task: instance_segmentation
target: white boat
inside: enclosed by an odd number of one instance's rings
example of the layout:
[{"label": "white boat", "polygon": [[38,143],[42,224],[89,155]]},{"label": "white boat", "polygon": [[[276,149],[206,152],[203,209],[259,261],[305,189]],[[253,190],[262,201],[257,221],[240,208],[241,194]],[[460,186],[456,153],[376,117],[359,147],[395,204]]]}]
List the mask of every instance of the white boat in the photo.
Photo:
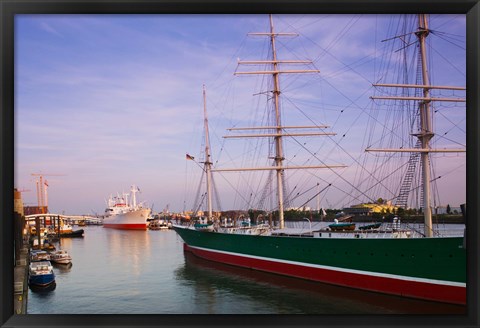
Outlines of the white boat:
[{"label": "white boat", "polygon": [[150,221],[148,226],[150,230],[165,230],[169,229],[169,226],[166,220],[160,219],[155,219],[151,221]]},{"label": "white boat", "polygon": [[30,256],[31,263],[32,262],[42,261],[46,261],[50,260],[50,254],[45,251],[41,250],[32,250]]},{"label": "white boat", "polygon": [[62,221],[59,227],[56,227],[50,226],[48,235],[51,237],[83,237],[84,235],[84,231],[83,229],[73,230],[73,228],[71,224],[66,223]]},{"label": "white boat", "polygon": [[50,255],[50,261],[55,263],[62,264],[67,264],[71,263],[72,258],[71,257],[66,250],[57,250],[59,251],[51,252]]},{"label": "white boat", "polygon": [[62,224],[60,227],[60,234],[65,233],[69,233],[73,232],[73,228],[72,225],[68,224]]},{"label": "white boat", "polygon": [[132,199],[130,204],[127,197],[130,195],[125,193],[121,196],[110,197],[107,204],[107,208],[105,211],[105,217],[102,225],[106,228],[127,229],[146,230],[148,226],[147,220],[151,213],[151,209],[144,207],[142,203],[137,204],[136,199],[136,193],[140,191],[136,186],[132,186],[131,191]]},{"label": "white boat", "polygon": [[56,227],[50,226],[48,228],[48,234],[59,234],[71,233],[73,232],[73,228],[71,224],[67,223],[65,223],[64,224],[63,219],[61,225]]}]

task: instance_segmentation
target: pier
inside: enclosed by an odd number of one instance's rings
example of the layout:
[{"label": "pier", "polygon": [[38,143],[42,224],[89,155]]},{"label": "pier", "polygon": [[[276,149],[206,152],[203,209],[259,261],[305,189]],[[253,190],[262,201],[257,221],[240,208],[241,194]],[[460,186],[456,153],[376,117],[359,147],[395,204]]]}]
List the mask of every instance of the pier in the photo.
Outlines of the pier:
[{"label": "pier", "polygon": [[57,222],[60,220],[68,221],[83,222],[87,220],[98,220],[98,218],[93,216],[81,215],[69,215],[50,213],[45,213],[41,214],[36,214],[26,215],[25,218],[26,221],[33,221],[37,218],[43,219],[45,223],[47,219],[53,221],[53,222]]},{"label": "pier", "polygon": [[29,222],[35,221],[36,235],[39,242],[39,248],[42,248],[40,232],[42,227],[46,227],[51,224],[55,230],[56,226],[60,237],[60,228],[63,222],[69,222],[74,221],[76,224],[90,220],[95,221],[99,218],[85,215],[67,215],[51,213],[24,215],[24,208],[21,196],[21,192],[14,189],[14,243],[15,247],[14,268],[14,288],[13,301],[15,314],[27,314],[28,294],[28,279],[30,259],[30,238],[34,235],[30,235]]}]

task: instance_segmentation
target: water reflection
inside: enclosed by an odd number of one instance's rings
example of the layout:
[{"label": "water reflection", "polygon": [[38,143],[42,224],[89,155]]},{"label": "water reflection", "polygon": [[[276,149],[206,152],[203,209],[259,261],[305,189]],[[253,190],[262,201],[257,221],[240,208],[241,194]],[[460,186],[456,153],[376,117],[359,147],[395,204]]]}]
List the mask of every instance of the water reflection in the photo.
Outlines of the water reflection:
[{"label": "water reflection", "polygon": [[56,248],[71,248],[72,242],[72,238],[59,238],[57,242],[58,242],[58,247]]},{"label": "water reflection", "polygon": [[[147,231],[139,230],[124,230],[103,228],[109,247],[107,260],[114,266],[123,268],[123,269],[136,276],[140,276],[142,272],[143,260],[151,256],[150,236]],[[125,261],[125,265],[120,264]]]},{"label": "water reflection", "polygon": [[195,299],[204,302],[201,306],[204,313],[246,314],[253,313],[304,314],[439,314],[465,314],[466,307],[404,298],[324,284],[241,268],[235,267],[201,259],[185,251],[185,266],[176,271],[176,278],[182,282],[193,287],[195,291]]},{"label": "water reflection", "polygon": [[173,230],[163,231],[127,231],[108,229],[98,226],[86,226],[84,238],[61,239],[61,248],[67,250],[72,257],[72,266],[55,265],[56,286],[36,292],[29,289],[27,310],[29,314],[298,314],[317,314],[380,313],[461,313],[465,308],[405,299],[310,282],[220,264],[199,259],[183,252],[183,241]]}]

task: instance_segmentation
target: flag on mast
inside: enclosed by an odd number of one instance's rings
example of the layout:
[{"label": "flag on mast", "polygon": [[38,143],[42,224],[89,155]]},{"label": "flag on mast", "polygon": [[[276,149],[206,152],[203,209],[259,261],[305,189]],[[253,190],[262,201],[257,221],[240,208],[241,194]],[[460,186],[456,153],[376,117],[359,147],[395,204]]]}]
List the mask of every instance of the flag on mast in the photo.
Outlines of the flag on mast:
[{"label": "flag on mast", "polygon": [[194,160],[194,157],[190,155],[187,153],[186,155],[186,159],[189,160]]}]

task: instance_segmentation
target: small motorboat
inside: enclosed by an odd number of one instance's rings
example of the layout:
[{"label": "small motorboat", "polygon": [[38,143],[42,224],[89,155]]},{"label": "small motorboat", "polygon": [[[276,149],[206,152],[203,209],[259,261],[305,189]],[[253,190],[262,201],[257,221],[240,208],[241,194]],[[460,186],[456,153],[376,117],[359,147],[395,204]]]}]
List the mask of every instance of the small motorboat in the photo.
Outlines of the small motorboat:
[{"label": "small motorboat", "polygon": [[32,262],[45,261],[49,261],[50,259],[50,254],[43,250],[32,250],[30,256],[31,263]]},{"label": "small motorboat", "polygon": [[53,271],[53,267],[50,261],[40,261],[36,262],[31,262],[29,266],[29,285],[32,286],[44,287],[49,285],[55,282],[55,275]]},{"label": "small motorboat", "polygon": [[70,256],[66,250],[57,250],[59,251],[51,252],[50,255],[50,260],[55,263],[62,264],[70,264],[72,260],[71,256]]}]

